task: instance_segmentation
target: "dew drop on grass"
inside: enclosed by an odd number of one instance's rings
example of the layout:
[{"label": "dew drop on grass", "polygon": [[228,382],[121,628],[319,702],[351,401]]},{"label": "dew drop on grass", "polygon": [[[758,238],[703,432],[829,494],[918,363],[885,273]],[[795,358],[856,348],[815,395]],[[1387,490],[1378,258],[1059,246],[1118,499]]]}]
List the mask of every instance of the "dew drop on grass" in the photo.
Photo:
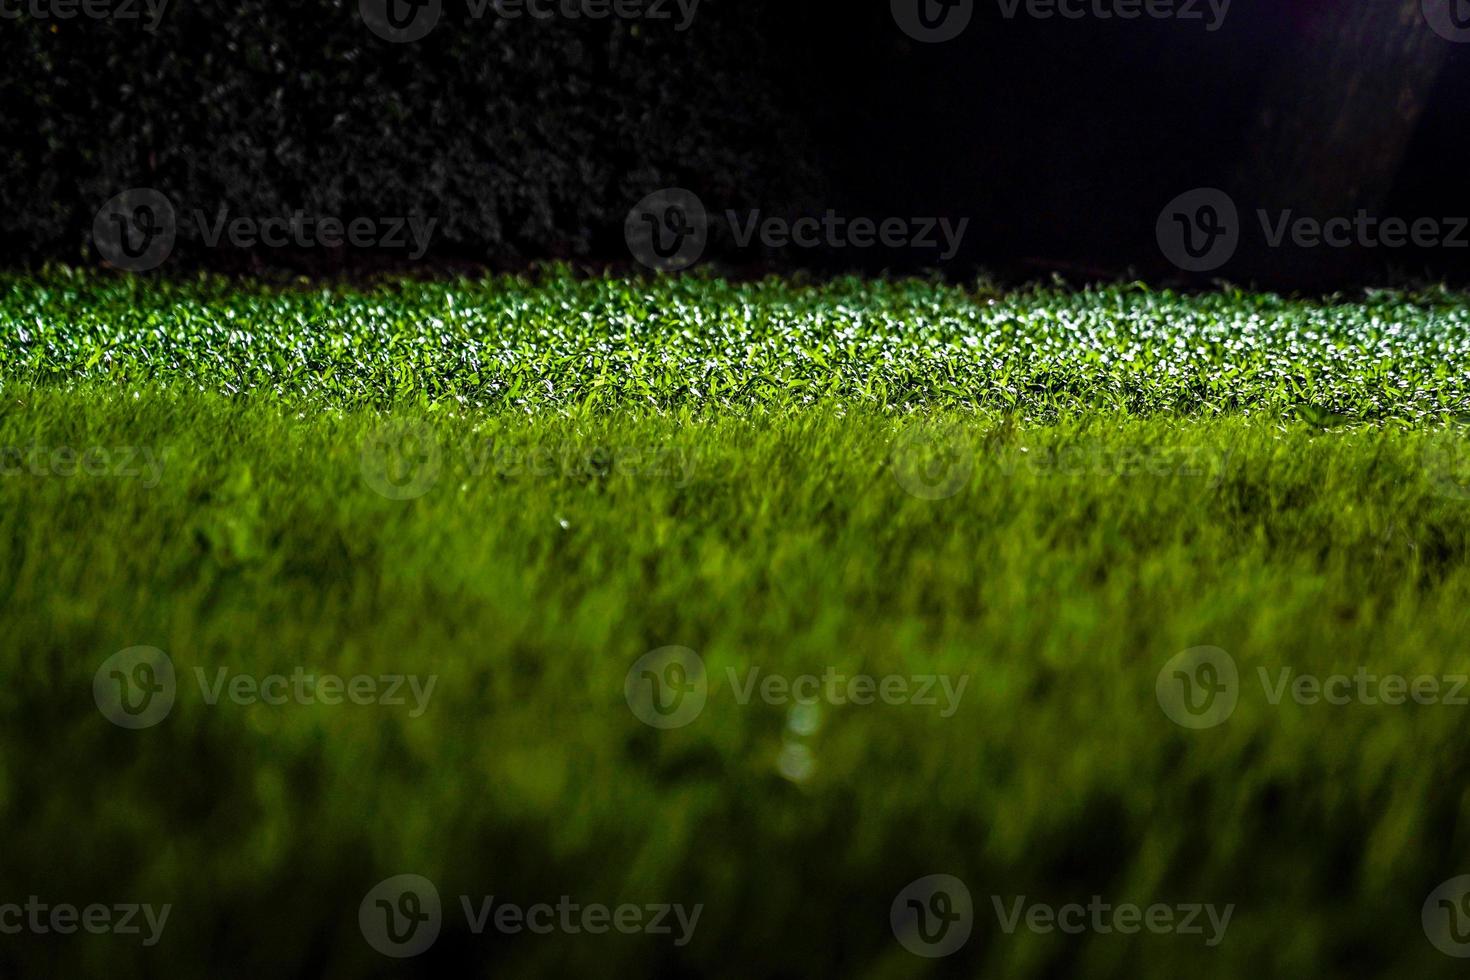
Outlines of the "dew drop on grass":
[{"label": "dew drop on grass", "polygon": [[795,736],[808,736],[814,734],[821,725],[821,708],[815,704],[797,704],[792,707],[788,713],[787,728]]},{"label": "dew drop on grass", "polygon": [[783,777],[795,783],[804,783],[814,774],[816,763],[814,755],[806,745],[788,741],[783,746],[777,758],[776,765],[778,770]]}]

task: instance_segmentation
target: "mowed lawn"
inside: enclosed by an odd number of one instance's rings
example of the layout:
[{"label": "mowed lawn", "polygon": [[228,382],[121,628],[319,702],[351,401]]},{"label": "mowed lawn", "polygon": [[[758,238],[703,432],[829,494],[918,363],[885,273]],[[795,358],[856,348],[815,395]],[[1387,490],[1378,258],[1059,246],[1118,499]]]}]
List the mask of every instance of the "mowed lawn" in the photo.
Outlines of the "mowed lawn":
[{"label": "mowed lawn", "polygon": [[[351,287],[114,278],[62,271],[0,280],[0,901],[170,905],[160,935],[0,934],[3,975],[552,976],[637,973],[722,976],[1456,976],[1463,967],[1431,940],[1435,888],[1470,871],[1470,573],[1470,298],[1449,292],[1379,293],[1316,303],[1231,291],[1188,297],[1133,287],[1012,291],[924,282],[578,278],[553,268],[533,276]],[[697,922],[668,932],[480,930],[466,910],[494,902],[699,907]],[[372,947],[358,913],[379,881],[406,873],[433,881],[444,907],[438,939],[416,958],[391,959]],[[915,955],[891,924],[896,896],[935,873],[964,881],[971,901],[969,940],[943,959]],[[1069,932],[1014,920],[1013,909],[1094,902],[1230,908],[1228,928]],[[173,669],[166,710],[108,698],[114,682],[160,685],[164,665]]]}]

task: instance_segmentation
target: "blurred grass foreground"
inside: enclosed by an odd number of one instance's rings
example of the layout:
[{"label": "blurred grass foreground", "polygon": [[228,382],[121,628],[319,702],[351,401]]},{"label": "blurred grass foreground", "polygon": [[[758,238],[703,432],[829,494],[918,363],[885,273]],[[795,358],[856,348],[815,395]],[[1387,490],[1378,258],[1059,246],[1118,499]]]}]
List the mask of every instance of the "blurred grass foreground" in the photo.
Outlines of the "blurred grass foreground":
[{"label": "blurred grass foreground", "polygon": [[1386,294],[1325,304],[1230,292],[1191,297],[1132,288],[1004,291],[911,281],[588,280],[553,269],[535,276],[307,289],[209,279],[169,283],[55,272],[0,280],[0,594],[2,622],[0,973],[14,975],[562,976],[575,973],[728,976],[1455,976],[1469,951],[1468,704],[1470,301],[1455,293]]}]

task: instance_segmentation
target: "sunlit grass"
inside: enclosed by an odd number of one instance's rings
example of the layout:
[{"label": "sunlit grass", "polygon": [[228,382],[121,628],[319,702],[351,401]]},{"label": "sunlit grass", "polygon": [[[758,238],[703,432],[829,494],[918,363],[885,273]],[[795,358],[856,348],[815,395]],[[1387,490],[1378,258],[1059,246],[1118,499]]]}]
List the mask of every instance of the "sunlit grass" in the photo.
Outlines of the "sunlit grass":
[{"label": "sunlit grass", "polygon": [[776,278],[743,285],[703,278],[661,280],[579,279],[550,269],[539,276],[428,283],[396,281],[373,288],[275,288],[216,280],[174,284],[55,272],[40,280],[8,276],[0,286],[0,379],[38,384],[159,383],[232,393],[269,393],[320,404],[394,404],[428,399],[484,408],[779,407],[820,398],[876,407],[982,407],[1038,419],[1090,412],[1281,415],[1305,405],[1363,420],[1419,420],[1470,409],[1470,385],[1463,367],[1470,352],[1470,309],[1457,294],[1381,294],[1327,305],[1238,292],[1184,296],[1132,286],[1079,291],[1040,288],[1011,293],[910,281],[845,280],[800,286]]}]

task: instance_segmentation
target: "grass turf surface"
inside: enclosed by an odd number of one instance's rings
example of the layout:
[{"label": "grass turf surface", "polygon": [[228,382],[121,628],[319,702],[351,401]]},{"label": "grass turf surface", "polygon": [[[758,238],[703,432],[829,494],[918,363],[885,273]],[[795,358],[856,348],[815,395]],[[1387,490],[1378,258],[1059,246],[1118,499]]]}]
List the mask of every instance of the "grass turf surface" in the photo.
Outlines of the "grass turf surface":
[{"label": "grass turf surface", "polygon": [[[1454,677],[1466,668],[1470,479],[1463,427],[1470,304],[1454,294],[1386,295],[1327,305],[1232,293],[1190,298],[1131,289],[1004,292],[930,284],[576,280],[568,276],[333,289],[107,279],[56,272],[4,281],[0,315],[0,569],[6,685],[0,688],[2,897],[174,905],[156,947],[121,936],[4,936],[0,966],[22,969],[392,975],[470,962],[470,974],[663,971],[726,975],[1296,975],[1449,974],[1458,967],[1425,937],[1420,908],[1439,882],[1468,871],[1465,706],[1271,702],[1280,672]],[[458,897],[504,901],[703,904],[694,936],[470,934]],[[1197,935],[1004,931],[995,907],[1026,901],[1234,904],[1222,942]],[[220,669],[233,674],[407,674],[436,681],[420,715],[412,706],[207,703]],[[358,904],[380,879],[409,871],[433,879],[444,902],[444,932],[422,957],[396,963],[371,950],[358,929]],[[954,703],[797,706],[738,696],[754,668],[764,675],[941,676],[964,687]],[[915,958],[893,937],[889,905],[909,881],[935,872],[960,876],[974,897],[970,942],[943,961]],[[94,672],[114,652],[144,643],[168,651],[179,679],[171,713],[136,732],[110,725],[93,701]],[[687,726],[658,731],[629,710],[624,679],[639,657],[670,644],[697,650],[709,674],[704,710]],[[1192,731],[1169,720],[1155,691],[1160,671],[1180,650],[1223,647],[1239,667],[1238,707],[1220,726]]]}]

